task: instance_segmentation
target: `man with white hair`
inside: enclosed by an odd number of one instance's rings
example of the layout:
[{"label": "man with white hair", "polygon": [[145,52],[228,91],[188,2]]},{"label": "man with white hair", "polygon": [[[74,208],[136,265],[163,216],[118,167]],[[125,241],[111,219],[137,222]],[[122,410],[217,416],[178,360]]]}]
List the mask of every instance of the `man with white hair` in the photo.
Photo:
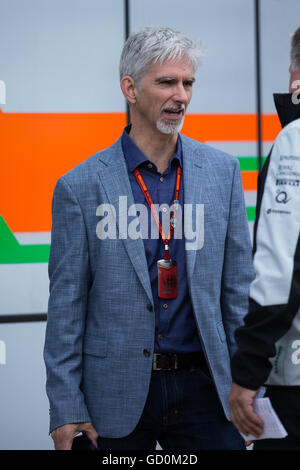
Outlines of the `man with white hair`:
[{"label": "man with white hair", "polygon": [[107,149],[100,151],[59,179],[54,192],[52,239],[49,267],[50,293],[45,350],[47,373],[47,391],[50,402],[50,428],[56,449],[70,449],[75,435],[81,431],[100,449],[155,449],[158,442],[163,449],[245,449],[243,440],[229,419],[227,397],[231,386],[230,357],[236,349],[232,333],[241,323],[248,306],[248,287],[252,278],[251,246],[238,159],[179,134],[191,96],[202,51],[194,42],[169,28],[147,28],[132,35],[125,44],[120,61],[120,86],[130,108],[131,122],[117,142]]},{"label": "man with white hair", "polygon": [[277,137],[260,175],[258,183],[257,214],[254,232],[254,258],[255,278],[250,287],[250,308],[244,325],[237,330],[236,337],[239,349],[232,359],[232,373],[234,381],[229,398],[232,420],[238,429],[245,435],[262,436],[264,422],[253,412],[254,400],[262,386],[266,384],[266,393],[280,418],[288,434],[284,439],[262,439],[255,442],[254,446],[255,450],[300,450],[300,234],[300,101],[299,97],[300,77],[300,27],[292,35],[289,93],[274,95],[275,103],[283,129]]}]

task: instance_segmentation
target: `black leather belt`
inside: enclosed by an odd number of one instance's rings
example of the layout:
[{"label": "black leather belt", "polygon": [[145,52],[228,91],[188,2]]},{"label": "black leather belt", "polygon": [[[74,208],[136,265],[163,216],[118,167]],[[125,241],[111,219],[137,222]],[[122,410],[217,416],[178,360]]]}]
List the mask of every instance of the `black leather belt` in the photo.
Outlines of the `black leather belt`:
[{"label": "black leather belt", "polygon": [[199,366],[206,363],[206,361],[203,352],[196,352],[194,353],[179,354],[171,353],[154,353],[153,360],[153,365],[152,370],[169,370],[188,369]]}]

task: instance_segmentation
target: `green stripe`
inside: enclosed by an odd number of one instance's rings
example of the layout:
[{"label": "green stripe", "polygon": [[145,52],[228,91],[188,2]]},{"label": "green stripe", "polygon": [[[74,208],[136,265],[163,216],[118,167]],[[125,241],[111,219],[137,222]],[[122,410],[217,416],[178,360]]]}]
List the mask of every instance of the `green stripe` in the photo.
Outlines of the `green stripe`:
[{"label": "green stripe", "polygon": [[248,220],[249,221],[254,221],[256,217],[256,207],[246,207],[247,214]]},{"label": "green stripe", "polygon": [[13,249],[4,252],[1,246],[0,253],[0,264],[7,264],[30,263],[48,263],[49,259],[50,249],[50,245],[25,245],[23,246],[19,245]]},{"label": "green stripe", "polygon": [[50,244],[26,245],[20,245],[3,218],[0,215],[0,264],[29,263],[47,263],[49,260],[50,248]]},{"label": "green stripe", "polygon": [[[3,218],[0,215],[0,264],[9,264],[32,263],[48,263],[50,251],[50,244],[26,245],[20,245]],[[248,221],[254,221],[256,209],[255,207],[246,207],[247,213]]]},{"label": "green stripe", "polygon": [[[242,157],[238,156],[237,159],[239,160],[240,166],[241,171],[257,171],[259,170],[258,159],[257,157]],[[263,157],[262,160],[263,166],[265,162],[267,158],[267,157]]]}]

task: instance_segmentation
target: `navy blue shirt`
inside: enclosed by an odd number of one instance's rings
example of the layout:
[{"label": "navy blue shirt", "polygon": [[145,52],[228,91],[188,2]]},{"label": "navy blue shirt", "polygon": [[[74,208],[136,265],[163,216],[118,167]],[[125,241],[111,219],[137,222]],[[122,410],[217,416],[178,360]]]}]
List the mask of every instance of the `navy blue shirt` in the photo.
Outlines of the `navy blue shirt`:
[{"label": "navy blue shirt", "polygon": [[[156,165],[147,159],[129,136],[131,126],[127,126],[124,130],[122,137],[122,146],[128,170],[129,178],[134,198],[136,204],[142,204],[148,209],[148,238],[143,237],[143,239],[153,295],[155,315],[155,352],[171,352],[184,353],[200,351],[201,347],[188,288],[185,261],[185,245],[184,236],[177,239],[173,236],[169,244],[171,258],[177,263],[178,281],[178,295],[176,299],[162,299],[158,297],[158,280],[157,261],[164,258],[164,244],[160,236],[156,238],[151,237],[151,223],[153,226],[153,217],[142,191],[133,173],[134,169],[138,168],[148,188],[154,204],[167,204],[171,207],[173,203],[177,166],[182,164],[182,155],[180,138],[178,134],[177,152],[172,156],[168,167],[162,174],[158,173]],[[180,198],[180,203],[183,213],[183,186],[181,183]]]}]

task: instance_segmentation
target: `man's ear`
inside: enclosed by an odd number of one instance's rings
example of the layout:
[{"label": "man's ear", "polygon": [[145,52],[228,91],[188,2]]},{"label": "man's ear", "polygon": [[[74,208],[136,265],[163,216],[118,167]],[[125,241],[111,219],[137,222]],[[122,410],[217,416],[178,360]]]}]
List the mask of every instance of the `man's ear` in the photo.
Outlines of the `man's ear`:
[{"label": "man's ear", "polygon": [[129,104],[135,104],[136,100],[136,86],[135,82],[131,76],[127,75],[121,79],[120,86],[124,96]]}]

